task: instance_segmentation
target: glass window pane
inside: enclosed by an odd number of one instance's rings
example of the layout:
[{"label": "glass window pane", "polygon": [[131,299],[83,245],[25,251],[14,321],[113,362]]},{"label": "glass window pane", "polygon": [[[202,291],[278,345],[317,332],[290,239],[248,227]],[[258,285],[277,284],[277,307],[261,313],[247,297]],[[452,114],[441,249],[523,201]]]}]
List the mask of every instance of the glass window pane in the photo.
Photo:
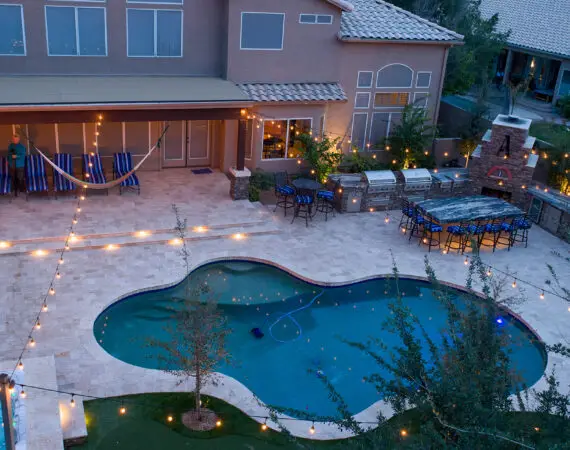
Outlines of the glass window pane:
[{"label": "glass window pane", "polygon": [[353,120],[351,137],[352,145],[360,149],[363,149],[365,145],[365,141],[368,113],[355,113],[353,116]]},{"label": "glass window pane", "polygon": [[384,145],[384,141],[387,135],[388,125],[390,117],[390,113],[373,113],[372,119],[369,139],[370,143],[373,148],[380,148]]},{"label": "glass window pane", "polygon": [[332,16],[328,15],[318,15],[317,18],[317,23],[322,24],[332,24],[333,18]]},{"label": "glass window pane", "polygon": [[85,55],[102,56],[106,55],[106,37],[105,12],[105,8],[78,8],[77,15],[78,13],[79,52],[80,55]]},{"label": "glass window pane", "polygon": [[157,56],[182,56],[182,13],[179,11],[159,11],[157,13]]},{"label": "glass window pane", "polygon": [[263,153],[262,158],[265,159],[285,158],[285,151],[287,135],[287,120],[276,120],[274,121],[264,121],[263,124],[264,128],[263,139]]},{"label": "glass window pane", "polygon": [[409,93],[393,92],[395,93],[378,93],[375,95],[374,106],[377,107],[391,107],[389,106],[401,107],[405,106],[408,102],[409,97]]},{"label": "glass window pane", "polygon": [[402,114],[400,113],[391,113],[390,116],[390,121],[388,134],[391,135],[393,134],[398,126],[401,125],[402,119]]},{"label": "glass window pane", "polygon": [[310,14],[301,14],[300,17],[300,23],[310,23],[308,24],[316,23],[316,19],[317,21],[316,15]]},{"label": "glass window pane", "polygon": [[284,14],[253,13],[242,13],[242,20],[241,49],[277,50],[281,50],[283,44],[284,18]]},{"label": "glass window pane", "polygon": [[154,37],[154,10],[145,10],[127,9],[128,19],[128,56],[155,56]]},{"label": "glass window pane", "polygon": [[367,108],[369,107],[370,99],[370,93],[357,93],[355,99],[355,108]]},{"label": "glass window pane", "polygon": [[378,72],[377,87],[403,87],[408,88],[412,87],[413,71],[408,67],[402,64],[392,64],[382,69]]},{"label": "glass window pane", "polygon": [[190,121],[190,158],[208,158],[208,153],[209,121],[207,120]]},{"label": "glass window pane", "polygon": [[307,134],[311,132],[312,123],[311,119],[289,119],[289,141],[287,155],[288,158],[295,158],[299,157],[302,153],[302,143],[296,138],[302,134]]},{"label": "glass window pane", "polygon": [[77,55],[75,20],[75,8],[71,7],[52,7],[48,6],[46,9],[46,16],[48,39],[48,51],[50,55]]},{"label": "glass window pane", "polygon": [[373,72],[369,71],[365,71],[363,72],[359,72],[358,75],[357,87],[362,88],[371,88],[372,84]]},{"label": "glass window pane", "polygon": [[22,11],[20,5],[0,5],[0,55],[25,55],[24,35],[22,20]]},{"label": "glass window pane", "polygon": [[428,88],[430,85],[431,77],[431,73],[427,72],[420,72],[419,74],[418,72],[416,86],[422,88]]},{"label": "glass window pane", "polygon": [[413,101],[414,106],[419,107],[427,107],[428,95],[427,93],[415,93],[414,96],[414,103]]},{"label": "glass window pane", "polygon": [[560,84],[558,95],[562,96],[570,94],[570,70],[565,70],[563,73],[562,78]]}]

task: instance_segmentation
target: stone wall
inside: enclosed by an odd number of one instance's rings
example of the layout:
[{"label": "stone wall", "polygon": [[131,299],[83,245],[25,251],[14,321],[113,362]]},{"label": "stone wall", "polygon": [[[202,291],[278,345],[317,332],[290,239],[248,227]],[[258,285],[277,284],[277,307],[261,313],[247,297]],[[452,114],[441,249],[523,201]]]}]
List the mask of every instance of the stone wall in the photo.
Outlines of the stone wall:
[{"label": "stone wall", "polygon": [[229,172],[230,184],[230,195],[233,200],[241,200],[249,198],[249,187],[251,172],[247,168],[243,170],[237,170],[231,167]]}]

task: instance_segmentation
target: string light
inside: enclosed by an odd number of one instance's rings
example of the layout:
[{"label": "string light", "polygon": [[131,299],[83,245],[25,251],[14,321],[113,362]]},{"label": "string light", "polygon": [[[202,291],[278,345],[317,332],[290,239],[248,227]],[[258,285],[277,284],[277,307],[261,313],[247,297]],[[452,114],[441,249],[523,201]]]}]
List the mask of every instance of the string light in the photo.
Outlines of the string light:
[{"label": "string light", "polygon": [[127,411],[127,409],[123,404],[119,409],[119,414],[121,415],[125,415]]},{"label": "string light", "polygon": [[56,279],[60,279],[61,277],[61,275],[59,271],[56,273]]},{"label": "string light", "polygon": [[309,432],[311,435],[315,434],[316,430],[315,431],[314,421],[313,421],[311,426],[309,430]]},{"label": "string light", "polygon": [[18,364],[18,368],[19,370],[23,370],[24,369],[24,365],[22,361],[20,360]]},{"label": "string light", "polygon": [[512,286],[514,288],[516,288],[517,285],[516,280],[517,279],[513,279]]},{"label": "string light", "polygon": [[261,430],[262,432],[266,431],[268,427],[267,424],[267,417],[264,422],[261,426]]},{"label": "string light", "polygon": [[168,415],[170,416],[167,416],[167,421],[169,422],[173,422],[174,419],[172,415]]},{"label": "string light", "polygon": [[403,429],[401,431],[400,429],[400,434],[402,437],[406,437],[408,434],[407,430]]},{"label": "string light", "polygon": [[47,312],[48,310],[48,306],[46,302],[44,302],[42,306],[42,312]]},{"label": "string light", "polygon": [[29,341],[29,345],[30,347],[34,347],[35,345],[35,341],[32,336]]},{"label": "string light", "polygon": [[23,388],[20,392],[20,397],[23,399],[25,399],[27,395],[24,389]]},{"label": "string light", "polygon": [[37,329],[40,329],[41,328],[41,324],[39,320],[38,320],[35,325],[36,330]]},{"label": "string light", "polygon": [[545,299],[545,294],[543,290],[540,295],[540,299],[543,300]]},{"label": "string light", "polygon": [[76,405],[76,403],[73,394],[71,397],[70,404],[70,405],[73,409]]},{"label": "string light", "polygon": [[54,296],[56,292],[54,288],[52,287],[50,287],[49,292],[49,294],[53,296],[53,294]]},{"label": "string light", "polygon": [[218,428],[222,426],[222,422],[219,418],[216,422],[216,427],[218,427]]}]

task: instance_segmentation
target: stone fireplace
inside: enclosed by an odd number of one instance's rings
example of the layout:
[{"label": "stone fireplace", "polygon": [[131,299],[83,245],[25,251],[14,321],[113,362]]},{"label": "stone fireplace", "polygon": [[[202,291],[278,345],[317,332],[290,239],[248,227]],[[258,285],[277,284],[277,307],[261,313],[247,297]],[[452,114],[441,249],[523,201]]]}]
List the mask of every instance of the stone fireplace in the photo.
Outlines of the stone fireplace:
[{"label": "stone fireplace", "polygon": [[473,153],[469,165],[472,193],[479,195],[485,195],[502,198],[522,208],[525,206],[525,191],[531,182],[538,159],[538,155],[532,154],[535,138],[528,135],[532,120],[503,115],[498,115],[492,124],[492,128],[485,133],[480,144]]}]

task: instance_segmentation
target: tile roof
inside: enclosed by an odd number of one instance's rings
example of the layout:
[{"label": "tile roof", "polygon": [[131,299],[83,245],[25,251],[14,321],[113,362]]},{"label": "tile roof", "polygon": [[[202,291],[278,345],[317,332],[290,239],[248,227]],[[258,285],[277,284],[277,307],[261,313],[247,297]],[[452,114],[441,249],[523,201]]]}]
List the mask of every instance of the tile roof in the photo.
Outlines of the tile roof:
[{"label": "tile roof", "polygon": [[336,6],[344,11],[351,11],[353,10],[353,6],[351,2],[346,0],[326,0],[330,3]]},{"label": "tile roof", "polygon": [[381,0],[350,0],[354,7],[353,12],[342,12],[340,39],[347,40],[381,41],[385,40],[396,41],[432,41],[455,42],[463,40],[463,36],[424,19],[407,11]]},{"label": "tile roof", "polygon": [[512,45],[562,56],[570,57],[570,36],[569,32],[570,14],[570,0],[483,0],[480,7],[482,15],[487,18],[497,13],[499,17],[498,29],[504,32],[511,31],[508,40]]},{"label": "tile roof", "polygon": [[327,101],[346,101],[347,97],[340,84],[336,83],[244,83],[238,85],[247,96],[252,100],[258,102],[304,102]]}]

